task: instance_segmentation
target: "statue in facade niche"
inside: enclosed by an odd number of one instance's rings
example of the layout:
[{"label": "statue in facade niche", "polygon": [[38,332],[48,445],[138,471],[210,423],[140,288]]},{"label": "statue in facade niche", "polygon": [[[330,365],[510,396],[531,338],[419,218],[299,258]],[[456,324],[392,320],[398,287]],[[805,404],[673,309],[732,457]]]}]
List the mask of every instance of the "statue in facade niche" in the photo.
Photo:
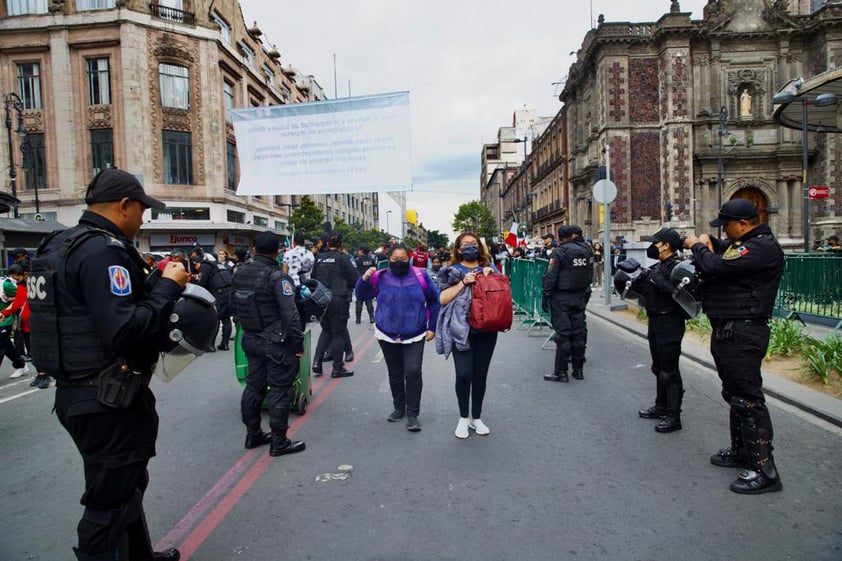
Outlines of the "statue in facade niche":
[{"label": "statue in facade niche", "polygon": [[752,117],[752,96],[745,87],[740,97],[740,117]]}]

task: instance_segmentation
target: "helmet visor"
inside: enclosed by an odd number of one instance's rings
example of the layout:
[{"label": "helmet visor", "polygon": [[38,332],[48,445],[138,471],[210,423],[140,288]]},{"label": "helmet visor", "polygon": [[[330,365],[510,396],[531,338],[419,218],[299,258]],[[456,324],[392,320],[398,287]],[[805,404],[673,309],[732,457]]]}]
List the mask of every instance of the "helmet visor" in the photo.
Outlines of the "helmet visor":
[{"label": "helmet visor", "polygon": [[181,345],[177,345],[174,349],[167,353],[162,354],[154,369],[154,374],[160,379],[165,382],[169,382],[173,379],[196,359],[197,355]]}]

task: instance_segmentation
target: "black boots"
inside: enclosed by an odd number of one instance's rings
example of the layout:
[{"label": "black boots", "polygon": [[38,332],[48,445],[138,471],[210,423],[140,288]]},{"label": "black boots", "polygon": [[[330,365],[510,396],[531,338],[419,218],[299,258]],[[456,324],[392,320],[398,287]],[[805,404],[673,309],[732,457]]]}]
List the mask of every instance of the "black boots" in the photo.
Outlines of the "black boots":
[{"label": "black boots", "polygon": [[291,440],[286,437],[286,432],[284,431],[283,433],[271,435],[269,455],[275,457],[284,455],[297,453],[305,450],[306,446],[304,442]]},{"label": "black boots", "polygon": [[579,368],[574,367],[572,371],[572,377],[575,379],[579,380],[583,380],[583,370],[580,366]]},{"label": "black boots", "polygon": [[731,402],[732,407],[740,418],[741,422],[742,439],[745,446],[748,466],[730,486],[730,490],[736,493],[745,494],[758,494],[782,490],[782,484],[773,459],[770,428],[759,428],[757,421],[757,414],[761,409],[765,410],[764,402],[752,403],[740,398],[732,397]]},{"label": "black boots", "polygon": [[550,374],[546,374],[542,377],[547,381],[564,382],[569,382],[568,373],[563,370]]},{"label": "black boots", "polygon": [[354,375],[354,372],[346,369],[343,364],[339,369],[334,368],[331,374],[331,378],[336,378],[349,377]]},{"label": "black boots", "polygon": [[711,464],[721,467],[732,468],[748,468],[748,461],[742,437],[741,421],[732,406],[730,413],[730,427],[731,447],[722,449],[710,457]]},{"label": "black boots", "polygon": [[312,372],[317,376],[321,376],[323,371],[322,370],[322,363],[323,362],[314,360],[313,364],[312,365]]},{"label": "black boots", "polygon": [[161,552],[153,552],[153,561],[180,561],[180,553],[178,549],[174,548],[169,549]]},{"label": "black boots", "polygon": [[271,434],[267,432],[256,431],[254,432],[248,432],[246,437],[245,444],[245,449],[251,449],[259,447],[271,443]]},{"label": "black boots", "polygon": [[544,380],[548,381],[565,382],[569,382],[567,371],[568,367],[567,358],[562,355],[562,351],[559,344],[557,346],[554,358],[554,373],[544,375]]},{"label": "black boots", "polygon": [[657,370],[652,369],[656,377],[656,395],[655,404],[647,409],[641,410],[638,413],[639,417],[646,419],[653,419],[657,418],[662,419],[666,414],[666,405],[667,401],[665,385],[662,382]]},{"label": "black boots", "polygon": [[678,372],[673,373],[663,372],[659,375],[666,379],[664,384],[666,396],[666,403],[665,414],[659,424],[655,426],[655,431],[661,433],[667,433],[676,431],[682,429],[680,417],[681,407],[684,392],[681,378]]}]

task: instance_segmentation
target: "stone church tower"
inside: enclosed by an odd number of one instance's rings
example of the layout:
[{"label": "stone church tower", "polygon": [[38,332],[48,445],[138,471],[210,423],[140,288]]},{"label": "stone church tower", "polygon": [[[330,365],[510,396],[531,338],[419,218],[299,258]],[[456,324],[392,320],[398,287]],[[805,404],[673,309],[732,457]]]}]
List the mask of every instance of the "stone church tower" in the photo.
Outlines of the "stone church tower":
[{"label": "stone church tower", "polygon": [[[842,64],[842,3],[813,0],[709,0],[702,20],[691,20],[689,13],[682,12],[678,0],[671,0],[668,12],[655,23],[610,23],[601,15],[598,26],[587,33],[560,97],[568,117],[568,160],[570,179],[570,221],[584,224],[590,237],[599,236],[599,206],[590,199],[595,169],[604,164],[603,147],[610,147],[612,179],[618,186],[618,196],[611,208],[612,232],[637,241],[665,222],[682,231],[705,232],[720,203],[735,198],[752,199],[785,246],[795,249],[802,243],[801,132],[780,127],[773,119],[772,96],[793,79],[816,75]],[[808,146],[810,184],[831,186],[831,200],[811,204],[811,239],[825,237],[841,228],[842,174],[839,164],[840,135],[810,133]]]}]

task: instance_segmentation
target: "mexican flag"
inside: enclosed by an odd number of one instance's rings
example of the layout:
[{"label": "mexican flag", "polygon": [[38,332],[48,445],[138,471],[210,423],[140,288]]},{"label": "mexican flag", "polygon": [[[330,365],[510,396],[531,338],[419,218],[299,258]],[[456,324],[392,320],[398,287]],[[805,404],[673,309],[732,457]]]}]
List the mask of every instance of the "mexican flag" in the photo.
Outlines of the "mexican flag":
[{"label": "mexican flag", "polygon": [[517,232],[518,226],[517,222],[513,222],[509,231],[505,232],[504,241],[507,246],[513,249],[517,247]]}]

